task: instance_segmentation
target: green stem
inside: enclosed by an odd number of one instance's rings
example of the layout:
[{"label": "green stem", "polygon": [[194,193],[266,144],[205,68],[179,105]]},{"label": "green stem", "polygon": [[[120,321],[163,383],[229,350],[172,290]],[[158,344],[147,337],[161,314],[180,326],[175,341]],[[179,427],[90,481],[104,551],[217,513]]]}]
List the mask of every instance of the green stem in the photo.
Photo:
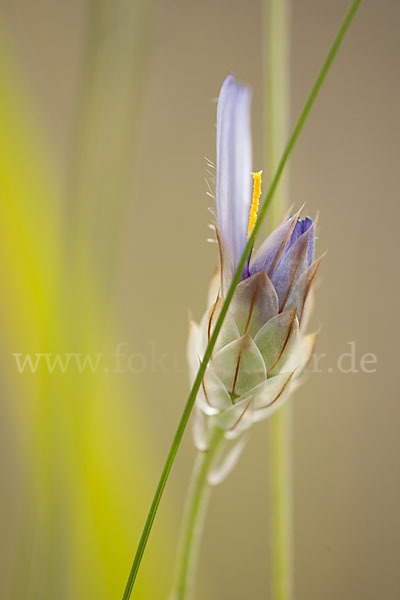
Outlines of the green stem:
[{"label": "green stem", "polygon": [[292,482],[291,459],[291,440],[292,436],[291,425],[291,405],[289,401],[276,412],[271,419],[270,426],[270,488],[272,543],[272,597],[276,600],[290,600],[293,596],[292,525]]},{"label": "green stem", "polygon": [[193,596],[195,574],[208,502],[210,489],[207,480],[210,468],[216,453],[224,437],[224,431],[216,427],[212,433],[209,447],[206,452],[198,452],[193,471],[185,508],[178,550],[174,592],[169,600],[191,600]]},{"label": "green stem", "polygon": [[192,410],[197,394],[224,320],[233,297],[235,289],[240,280],[248,256],[253,246],[287,162],[306,121],[312,107],[351,22],[362,0],[353,0],[348,12],[339,30],[308,97],[280,161],[279,165],[270,185],[265,199],[260,209],[255,226],[249,238],[230,285],[198,371],[190,392],[173,440],[152,501],[134,559],[123,596],[123,600],[129,600],[157,511],[172,467]]},{"label": "green stem", "polygon": [[[289,402],[270,418],[270,496],[271,514],[270,518],[271,530],[271,558],[272,562],[271,577],[272,597],[276,600],[290,600],[293,596],[293,553],[292,520],[291,423],[291,404]],[[290,93],[289,89],[290,73],[289,47],[290,43],[290,0],[266,0],[265,71],[266,75],[265,130],[265,148],[268,159],[268,177],[272,176],[276,169],[287,138],[290,114]],[[276,227],[289,204],[289,173],[287,168],[277,191],[269,218],[272,229]]]},{"label": "green stem", "polygon": [[[289,51],[290,29],[290,0],[265,0],[265,21],[264,62],[265,84],[264,95],[266,100],[264,104],[264,120],[265,142],[264,153],[267,163],[267,175],[269,180],[273,177],[285,146],[289,131],[290,97],[289,84],[290,62]],[[269,218],[271,229],[275,227],[282,218],[282,214],[288,205],[288,196],[289,178],[287,167],[276,192]]]}]

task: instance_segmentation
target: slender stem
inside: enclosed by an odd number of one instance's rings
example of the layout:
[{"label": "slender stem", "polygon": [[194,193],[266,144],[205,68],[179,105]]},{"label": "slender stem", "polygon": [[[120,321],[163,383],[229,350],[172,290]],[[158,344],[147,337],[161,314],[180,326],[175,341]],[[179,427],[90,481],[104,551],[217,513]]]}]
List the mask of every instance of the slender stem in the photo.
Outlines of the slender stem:
[{"label": "slender stem", "polygon": [[[292,502],[291,441],[291,405],[290,400],[270,418],[270,467],[269,471],[270,491],[271,558],[272,562],[271,577],[271,595],[276,600],[290,600],[294,595],[293,572]],[[269,177],[274,173],[287,138],[290,115],[290,93],[289,89],[290,73],[289,47],[290,43],[290,0],[266,0],[265,70],[266,92],[265,112],[265,148],[268,159],[268,170]],[[275,228],[289,204],[289,169],[287,168],[277,191],[269,218],[271,222],[271,228]]]},{"label": "slender stem", "polygon": [[[264,130],[265,134],[264,153],[266,159],[268,180],[271,179],[279,163],[289,132],[290,98],[290,59],[289,52],[290,30],[290,0],[264,0],[265,35],[264,40],[264,79],[265,83],[264,96]],[[269,220],[271,229],[277,225],[282,217],[282,213],[288,205],[289,172],[287,167],[275,195],[274,202],[270,209]]]},{"label": "slender stem", "polygon": [[179,543],[174,591],[170,600],[191,600],[193,596],[194,585],[197,563],[209,496],[210,488],[207,481],[209,471],[216,453],[224,437],[224,431],[216,427],[212,433],[209,447],[206,452],[198,452],[195,463],[186,503]]},{"label": "slender stem", "polygon": [[240,280],[248,256],[253,246],[284,169],[328,72],[353,18],[362,0],[353,0],[348,12],[339,30],[308,97],[286,147],[276,172],[273,178],[264,201],[259,212],[255,226],[249,238],[230,285],[200,366],[190,392],[167,457],[143,530],[134,559],[123,596],[123,600],[129,600],[155,517],[173,464],[187,424],[202,380],[223,323],[234,294],[235,289]]},{"label": "slender stem", "polygon": [[291,405],[289,401],[276,412],[271,419],[270,426],[270,489],[272,540],[272,597],[276,600],[290,600],[294,596],[292,553],[292,498],[291,441],[292,436],[291,423]]}]

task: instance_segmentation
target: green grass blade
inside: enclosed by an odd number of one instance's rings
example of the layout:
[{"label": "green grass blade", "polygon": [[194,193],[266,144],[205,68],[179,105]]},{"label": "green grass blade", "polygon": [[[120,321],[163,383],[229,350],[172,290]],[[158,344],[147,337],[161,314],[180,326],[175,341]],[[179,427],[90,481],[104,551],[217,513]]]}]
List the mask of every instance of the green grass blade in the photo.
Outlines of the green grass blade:
[{"label": "green grass blade", "polygon": [[362,0],[354,0],[351,5],[342,23],[308,97],[280,161],[277,169],[259,213],[257,221],[252,233],[249,237],[244,251],[231,283],[196,377],[191,390],[164,466],[144,527],[134,559],[123,596],[123,600],[129,600],[157,511],[173,464],[186,427],[208,363],[236,288],[240,280],[248,256],[254,244],[256,237],[264,219],[286,164],[306,121],[312,107],[347,31]]}]

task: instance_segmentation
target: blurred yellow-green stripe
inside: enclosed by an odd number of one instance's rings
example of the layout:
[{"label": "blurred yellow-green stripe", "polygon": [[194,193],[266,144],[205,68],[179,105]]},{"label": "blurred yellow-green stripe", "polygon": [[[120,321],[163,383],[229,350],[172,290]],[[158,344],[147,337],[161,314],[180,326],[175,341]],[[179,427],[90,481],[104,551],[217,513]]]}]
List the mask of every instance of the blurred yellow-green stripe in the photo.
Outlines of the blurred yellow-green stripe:
[{"label": "blurred yellow-green stripe", "polygon": [[[6,525],[10,537],[9,554],[0,567],[3,591],[9,598],[118,598],[123,589],[131,558],[147,507],[145,490],[150,489],[157,475],[151,463],[151,450],[135,396],[140,393],[130,379],[105,371],[79,373],[75,370],[49,373],[43,364],[36,373],[19,373],[13,353],[111,353],[119,333],[110,317],[112,309],[104,293],[109,275],[96,264],[91,227],[96,224],[96,192],[84,193],[83,189],[94,185],[95,160],[91,145],[82,148],[69,177],[74,178],[66,196],[59,166],[53,160],[44,135],[38,123],[18,64],[15,59],[3,24],[0,37],[0,251],[1,303],[2,431],[3,452],[10,467],[4,498],[10,517]],[[107,256],[114,257],[118,250],[118,232],[129,191],[128,183],[121,187],[121,169],[108,172],[107,186],[102,197],[103,227],[108,223],[113,234],[105,240]],[[165,555],[169,533],[164,531],[150,559],[157,563],[157,578],[147,569],[138,585],[137,598],[159,598],[168,587]],[[84,121],[86,139],[94,139],[102,117],[98,113],[97,120]],[[125,170],[133,153],[133,142],[116,138],[116,148],[127,154]],[[128,74],[139,86],[140,78],[126,68],[115,83],[130,90],[132,81],[125,81]],[[108,80],[99,76],[94,99],[102,111],[101,95]],[[126,118],[136,119],[125,111],[119,126],[126,127]],[[69,202],[77,202],[79,210],[68,213]],[[115,193],[109,206],[106,201],[112,189],[114,177]],[[85,172],[84,164],[90,164],[92,170]],[[124,95],[124,89],[116,89],[114,93]],[[87,103],[94,101],[89,92]],[[101,72],[101,58],[96,69]]]}]

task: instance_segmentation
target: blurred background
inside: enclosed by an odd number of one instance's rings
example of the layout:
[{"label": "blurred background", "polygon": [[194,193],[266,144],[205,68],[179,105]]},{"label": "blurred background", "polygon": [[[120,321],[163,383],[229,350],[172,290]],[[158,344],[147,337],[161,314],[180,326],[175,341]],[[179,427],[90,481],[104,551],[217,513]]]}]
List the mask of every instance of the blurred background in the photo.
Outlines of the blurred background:
[{"label": "blurred background", "polygon": [[[207,243],[209,215],[204,156],[215,161],[215,102],[221,83],[230,70],[253,87],[254,169],[263,169],[264,9],[261,1],[106,0],[88,1],[2,0],[0,15],[0,196],[1,362],[0,475],[1,479],[0,596],[5,599],[108,599],[121,597],[150,501],[188,392],[185,356],[188,310],[198,319],[205,309],[207,284],[216,263],[216,247]],[[318,99],[291,160],[291,200],[312,215],[320,212],[319,251],[330,250],[322,266],[313,326],[322,325],[317,352],[326,355],[294,399],[293,437],[295,590],[299,600],[394,600],[400,597],[399,551],[400,517],[398,350],[398,185],[400,6],[396,0],[364,1]],[[269,599],[270,558],[268,422],[255,427],[248,448],[229,479],[213,493],[200,561],[198,598]],[[182,507],[195,450],[188,431],[169,481],[137,582],[136,599],[167,599]],[[291,122],[298,114],[348,4],[346,0],[295,0],[292,4],[291,53]],[[361,357],[372,352],[378,361],[364,368]]]}]

